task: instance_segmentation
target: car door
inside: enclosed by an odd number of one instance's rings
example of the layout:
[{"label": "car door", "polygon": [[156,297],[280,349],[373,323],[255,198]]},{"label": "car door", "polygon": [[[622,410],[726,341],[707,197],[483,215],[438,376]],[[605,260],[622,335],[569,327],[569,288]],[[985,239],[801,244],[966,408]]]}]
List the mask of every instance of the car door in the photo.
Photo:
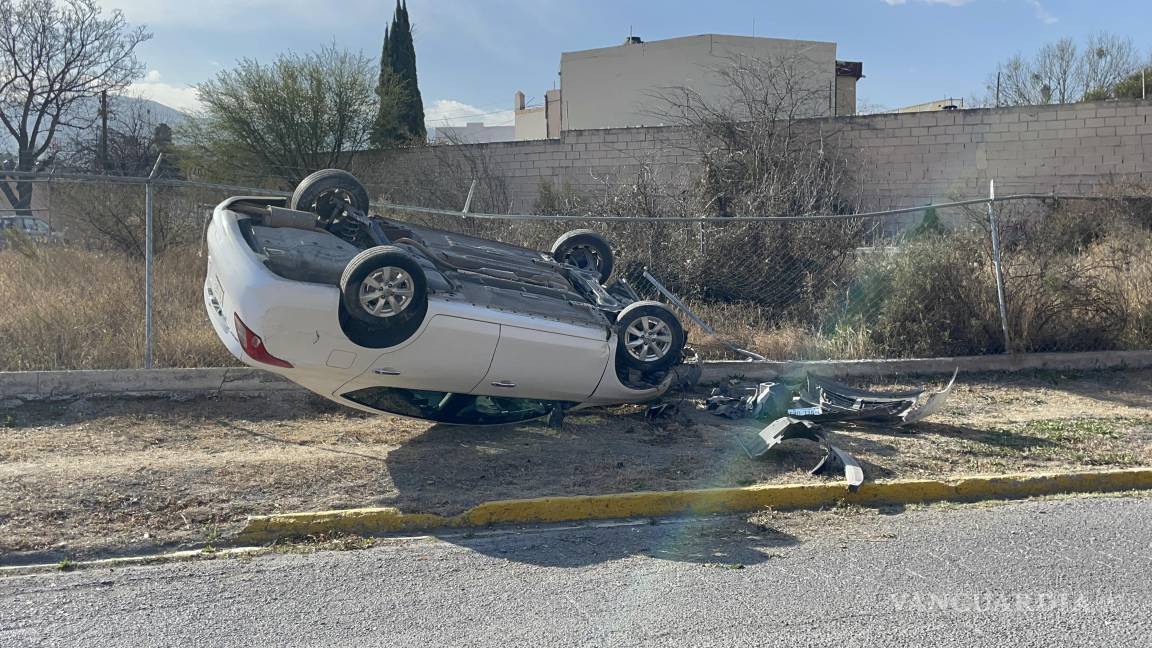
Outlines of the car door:
[{"label": "car door", "polygon": [[441,314],[432,316],[424,330],[409,342],[395,349],[382,353],[363,374],[342,386],[337,394],[375,386],[396,387],[415,390],[432,390],[449,393],[469,393],[481,382],[489,368],[499,339],[500,328],[498,324]]},{"label": "car door", "polygon": [[609,360],[608,342],[597,331],[584,336],[505,325],[501,325],[499,341],[491,366],[483,380],[476,388],[475,393],[523,398],[568,401],[581,401],[595,392]]}]

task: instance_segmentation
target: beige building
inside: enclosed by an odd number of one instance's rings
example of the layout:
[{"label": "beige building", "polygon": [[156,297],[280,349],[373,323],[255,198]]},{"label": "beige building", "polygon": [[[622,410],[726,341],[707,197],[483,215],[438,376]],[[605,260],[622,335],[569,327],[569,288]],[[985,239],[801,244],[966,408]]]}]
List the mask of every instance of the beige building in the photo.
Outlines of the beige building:
[{"label": "beige building", "polygon": [[661,114],[669,105],[662,95],[673,89],[687,88],[708,102],[722,102],[732,89],[716,71],[737,61],[758,61],[770,65],[785,65],[809,97],[802,115],[812,117],[855,114],[856,82],[863,76],[861,63],[836,60],[836,43],[706,34],[648,42],[630,36],[623,45],[561,54],[560,89],[549,91],[543,106],[526,109],[521,91],[516,96],[516,139],[558,138],[560,131],[667,125]]},{"label": "beige building", "polygon": [[463,126],[437,126],[430,130],[429,135],[431,141],[435,144],[461,144],[498,142],[515,140],[515,126],[489,126],[481,122],[468,122]]},{"label": "beige building", "polygon": [[543,105],[532,107],[526,107],[524,92],[519,91],[514,95],[515,137],[516,141],[559,138],[561,129],[560,110],[560,100],[561,94],[559,90],[550,90],[546,92]]},{"label": "beige building", "polygon": [[931,112],[943,110],[956,110],[964,108],[964,100],[961,98],[948,98],[945,99],[918,104],[901,108],[891,111],[895,113]]}]

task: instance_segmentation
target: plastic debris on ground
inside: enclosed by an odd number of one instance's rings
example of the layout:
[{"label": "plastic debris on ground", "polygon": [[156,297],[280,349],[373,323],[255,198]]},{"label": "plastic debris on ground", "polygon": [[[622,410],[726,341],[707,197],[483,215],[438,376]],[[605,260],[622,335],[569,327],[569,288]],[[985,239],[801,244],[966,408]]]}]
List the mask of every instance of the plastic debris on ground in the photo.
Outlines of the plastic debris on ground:
[{"label": "plastic debris on ground", "polygon": [[714,389],[706,407],[716,415],[734,419],[753,418],[771,420],[770,424],[755,435],[740,441],[751,458],[764,456],[783,441],[800,438],[818,443],[826,449],[826,455],[810,473],[814,474],[842,469],[850,490],[855,491],[864,481],[863,471],[858,462],[848,453],[832,444],[821,424],[840,423],[861,423],[874,426],[900,427],[919,421],[937,412],[943,407],[955,384],[957,371],[944,389],[934,392],[925,389],[897,392],[874,392],[858,389],[807,373],[749,387],[727,385]]}]

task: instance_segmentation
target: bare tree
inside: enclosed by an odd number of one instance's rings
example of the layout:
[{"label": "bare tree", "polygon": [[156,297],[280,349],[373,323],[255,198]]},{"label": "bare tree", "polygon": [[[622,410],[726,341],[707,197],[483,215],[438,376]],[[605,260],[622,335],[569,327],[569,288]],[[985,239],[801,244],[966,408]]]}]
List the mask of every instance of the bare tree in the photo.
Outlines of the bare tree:
[{"label": "bare tree", "polygon": [[1140,67],[1140,58],[1131,40],[1104,34],[1099,34],[1090,38],[1082,57],[1082,71],[1086,96],[1101,98],[1113,96],[1117,86]]},{"label": "bare tree", "polygon": [[144,102],[131,100],[126,97],[119,97],[111,105],[105,154],[101,152],[99,136],[91,130],[72,134],[59,148],[56,158],[56,166],[82,171],[96,169],[108,175],[138,177],[149,175],[160,153],[166,154],[158,173],[163,177],[173,177],[179,174],[176,163],[177,151],[173,144],[172,128],[157,120]]},{"label": "bare tree", "polygon": [[[61,143],[54,168],[87,171],[96,168],[108,176],[139,177],[150,175],[160,153],[166,154],[157,171],[160,178],[179,178],[180,150],[173,145],[171,129],[156,118],[143,102],[119,98],[111,104],[106,150],[102,152],[98,136],[92,130],[73,133]],[[61,181],[50,184],[54,221],[69,239],[82,240],[87,244],[137,257],[144,255],[146,230],[144,191],[140,186],[112,182],[96,184]],[[159,186],[154,191],[153,243],[157,252],[198,238],[204,212],[203,205],[217,202],[221,197],[208,190]]]},{"label": "bare tree", "polygon": [[368,147],[371,129],[377,112],[376,74],[371,61],[362,55],[345,52],[330,47],[309,55],[283,54],[267,65],[246,58],[234,69],[220,72],[215,78],[198,86],[199,97],[204,106],[204,114],[190,121],[186,129],[197,174],[239,180],[248,183],[269,182],[289,189],[316,169],[348,166],[357,152]]},{"label": "bare tree", "polygon": [[1082,49],[1072,39],[1066,38],[1044,45],[1031,60],[1018,53],[999,66],[997,72],[990,76],[986,89],[988,96],[982,104],[1005,106],[1079,102],[1088,99],[1110,96],[1113,88],[1137,67],[1138,60],[1135,48],[1131,41],[1111,34],[1101,33],[1091,37]]},{"label": "bare tree", "polygon": [[1054,43],[1043,46],[1036,56],[1032,81],[1040,83],[1041,98],[1047,102],[1066,103],[1077,100],[1083,95],[1084,77],[1081,59],[1076,43],[1071,39],[1063,38]]},{"label": "bare tree", "polygon": [[[731,223],[700,225],[691,248],[678,238],[685,228],[652,229],[665,238],[652,241],[650,248],[678,251],[662,263],[674,288],[694,298],[720,303],[745,302],[767,311],[773,321],[812,321],[817,305],[844,275],[863,234],[863,225],[853,219],[822,222],[743,223],[740,216],[792,216],[854,212],[858,204],[856,163],[847,148],[839,146],[840,126],[832,120],[809,118],[828,114],[829,87],[813,79],[810,62],[802,57],[759,58],[736,54],[725,59],[711,74],[722,91],[705,94],[686,87],[661,89],[656,94],[663,100],[657,116],[680,129],[684,148],[699,157],[696,179],[688,186],[658,186],[659,175],[640,173],[625,198],[636,203],[635,213],[652,215],[655,225],[663,208],[684,209],[688,214],[731,217]],[[677,196],[680,200],[659,199],[663,196]]]},{"label": "bare tree", "polygon": [[118,9],[105,16],[94,0],[0,0],[0,120],[16,143],[16,159],[6,161],[0,173],[0,191],[16,213],[30,213],[34,184],[26,181],[14,181],[13,172],[24,173],[43,170],[49,162],[47,155],[61,129],[67,127],[85,128],[97,117],[80,110],[85,101],[106,92],[117,94],[143,73],[143,66],[135,57],[136,46],[152,37],[143,27],[131,28]]},{"label": "bare tree", "polygon": [[707,210],[720,215],[793,215],[836,212],[851,208],[848,192],[850,163],[846,152],[836,147],[838,129],[829,122],[803,120],[808,117],[826,114],[829,101],[828,88],[812,81],[807,61],[793,57],[763,59],[735,54],[713,72],[726,92],[719,98],[707,97],[690,88],[667,88],[657,93],[662,101],[661,118],[684,129],[695,152],[700,155],[703,167],[702,189]]}]

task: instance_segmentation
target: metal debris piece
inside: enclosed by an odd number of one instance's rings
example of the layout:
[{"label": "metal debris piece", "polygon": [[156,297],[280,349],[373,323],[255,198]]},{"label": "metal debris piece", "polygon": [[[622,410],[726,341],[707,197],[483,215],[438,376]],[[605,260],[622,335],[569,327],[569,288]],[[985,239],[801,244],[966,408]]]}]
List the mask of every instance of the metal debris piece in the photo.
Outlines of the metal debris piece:
[{"label": "metal debris piece", "polygon": [[747,418],[767,419],[773,421],[757,434],[739,441],[751,458],[762,457],[786,439],[804,438],[819,443],[826,449],[826,455],[810,473],[833,472],[842,468],[850,490],[856,490],[864,480],[863,469],[854,457],[829,442],[820,423],[857,422],[898,427],[914,423],[940,411],[955,385],[958,369],[945,388],[937,392],[918,390],[898,392],[869,392],[806,373],[798,377],[787,377],[778,382],[761,383],[756,387],[739,387],[737,383],[726,384],[713,390],[705,406],[716,415],[734,419]]},{"label": "metal debris piece", "polygon": [[825,446],[828,452],[822,460],[811,470],[809,474],[834,473],[838,468],[842,468],[848,487],[851,492],[857,491],[864,481],[864,474],[862,468],[853,456],[833,445],[826,442]]},{"label": "metal debris piece", "polygon": [[706,409],[718,416],[734,419],[745,418],[749,412],[746,398],[731,395],[727,385],[713,388],[705,402]]},{"label": "metal debris piece", "polygon": [[675,375],[673,388],[679,390],[689,390],[695,387],[699,382],[702,376],[702,370],[703,368],[698,355],[691,347],[685,346],[684,351],[685,359],[671,370]]},{"label": "metal debris piece", "polygon": [[649,406],[645,413],[645,418],[649,420],[654,420],[666,418],[676,411],[676,405],[669,401],[664,401]]},{"label": "metal debris piece", "polygon": [[912,424],[936,413],[942,409],[954,386],[958,371],[957,367],[948,385],[943,390],[929,394],[919,406],[907,412],[903,416],[903,424]]},{"label": "metal debris piece", "polygon": [[741,443],[748,455],[752,458],[758,458],[766,454],[782,442],[789,439],[802,438],[821,443],[825,440],[821,426],[814,423],[787,417],[783,417],[775,420],[757,434],[741,439]]},{"label": "metal debris piece", "polygon": [[758,388],[756,396],[750,405],[750,416],[757,418],[774,418],[783,416],[787,413],[792,402],[792,390],[786,384],[769,382],[771,383],[761,383]]},{"label": "metal debris piece", "polygon": [[850,491],[856,491],[863,482],[864,476],[861,466],[851,455],[830,443],[822,427],[814,422],[788,417],[782,417],[775,420],[757,434],[740,439],[741,444],[751,459],[762,457],[784,441],[792,439],[805,439],[819,444],[827,451],[823,459],[811,470],[810,474],[829,472],[842,468]]},{"label": "metal debris piece", "polygon": [[547,421],[547,427],[558,430],[563,428],[563,424],[566,416],[566,411],[563,407],[558,406],[551,408]]},{"label": "metal debris piece", "polygon": [[871,392],[854,388],[823,378],[805,373],[798,377],[787,377],[778,382],[761,383],[755,388],[744,388],[744,395],[737,397],[735,386],[726,386],[716,391],[708,401],[708,407],[719,415],[735,418],[748,417],[766,419],[773,419],[785,416],[816,422],[861,422],[898,427],[919,421],[940,411],[954,387],[958,370],[943,390],[936,392],[917,390],[898,392]]}]

